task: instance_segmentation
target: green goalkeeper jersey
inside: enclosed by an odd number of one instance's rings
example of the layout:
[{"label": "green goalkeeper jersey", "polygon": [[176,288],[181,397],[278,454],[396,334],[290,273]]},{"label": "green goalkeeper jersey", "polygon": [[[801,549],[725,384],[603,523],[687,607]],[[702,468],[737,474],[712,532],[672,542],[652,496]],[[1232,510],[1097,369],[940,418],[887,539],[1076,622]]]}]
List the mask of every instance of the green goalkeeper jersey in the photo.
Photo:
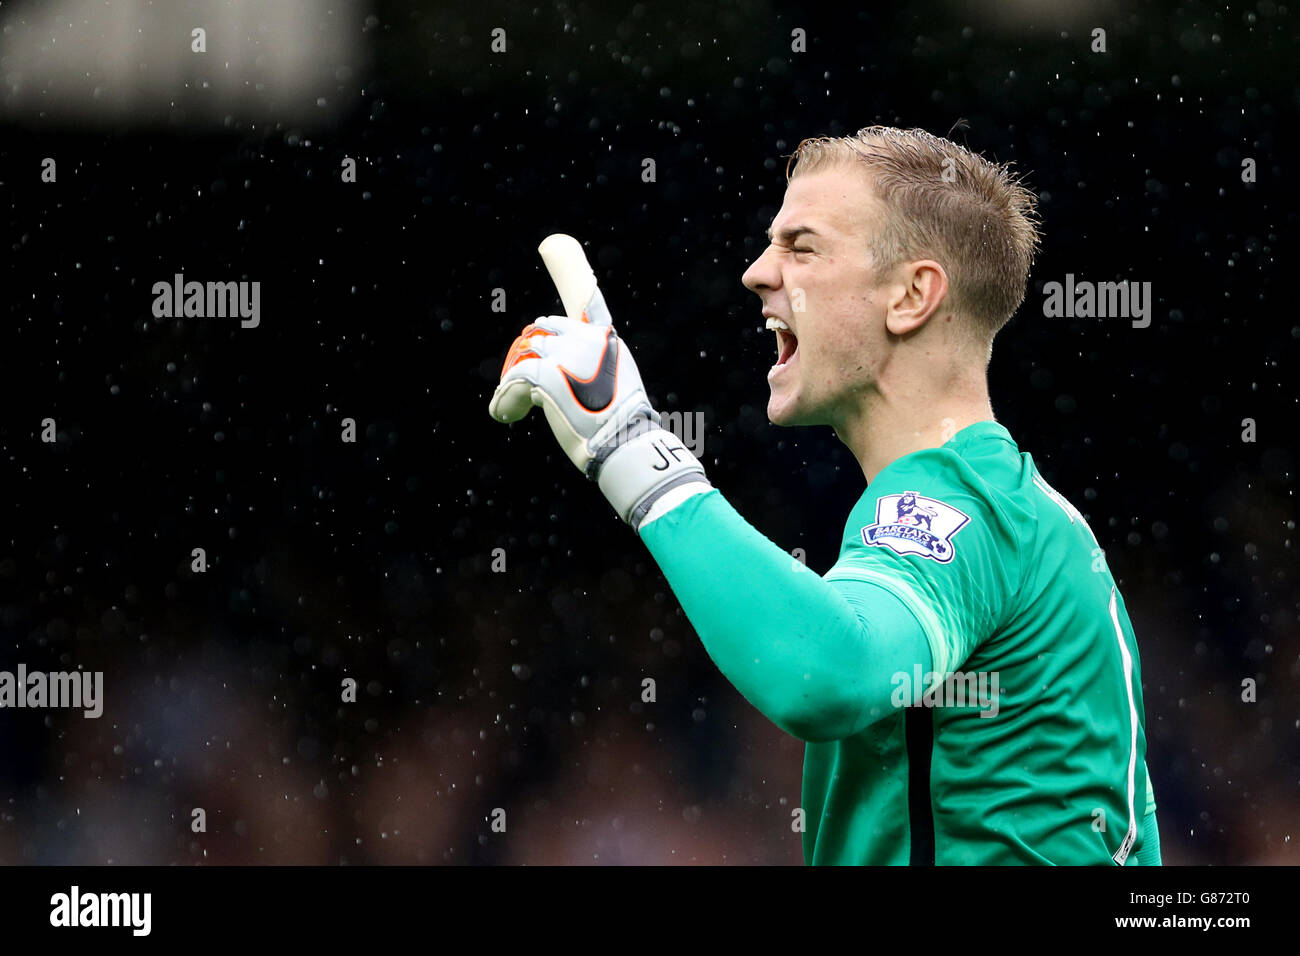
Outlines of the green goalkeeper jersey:
[{"label": "green goalkeeper jersey", "polygon": [[810,864],[1130,864],[1160,861],[1154,799],[1147,769],[1140,663],[1132,627],[1101,548],[1079,511],[1048,485],[1000,424],[989,420],[965,428],[944,446],[907,454],[880,471],[848,517],[837,562],[823,577],[805,572],[740,518],[716,491],[693,497],[643,528],[642,535],[714,659],[742,693],[778,724],[807,740],[803,779],[804,857]]},{"label": "green goalkeeper jersey", "polygon": [[[946,864],[1127,861],[1149,806],[1155,808],[1145,764],[1146,742],[1138,650],[1124,603],[1096,539],[1081,514],[1040,476],[1032,460],[997,422],[982,422],[965,429],[943,447],[906,455],[882,470],[850,514],[836,564],[825,576],[828,581],[867,581],[894,593],[914,615],[930,645],[933,675],[896,675],[898,714],[870,726],[858,738],[807,745],[804,796],[810,821],[804,854],[838,859],[881,819],[909,818],[909,859]],[[878,778],[898,774],[905,765],[913,787],[928,787],[929,798],[904,806],[902,792],[890,793],[891,806],[868,807],[856,802],[861,789],[879,790]]]}]

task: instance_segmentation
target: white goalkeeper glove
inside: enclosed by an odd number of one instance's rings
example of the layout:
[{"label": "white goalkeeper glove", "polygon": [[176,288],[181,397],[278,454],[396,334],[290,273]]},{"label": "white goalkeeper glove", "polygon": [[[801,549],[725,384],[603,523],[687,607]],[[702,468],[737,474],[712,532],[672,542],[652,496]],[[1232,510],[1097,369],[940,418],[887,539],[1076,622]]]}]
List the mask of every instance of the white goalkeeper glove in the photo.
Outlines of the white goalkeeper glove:
[{"label": "white goalkeeper glove", "polygon": [[597,483],[620,517],[638,531],[647,517],[657,518],[683,499],[712,487],[697,459],[673,433],[661,427],[661,417],[649,404],[635,360],[612,326],[595,324],[562,316],[546,316],[525,327],[512,344],[503,363],[501,379],[492,397],[488,411],[495,420],[510,423],[524,418],[534,405],[540,405],[558,442],[574,465]]}]

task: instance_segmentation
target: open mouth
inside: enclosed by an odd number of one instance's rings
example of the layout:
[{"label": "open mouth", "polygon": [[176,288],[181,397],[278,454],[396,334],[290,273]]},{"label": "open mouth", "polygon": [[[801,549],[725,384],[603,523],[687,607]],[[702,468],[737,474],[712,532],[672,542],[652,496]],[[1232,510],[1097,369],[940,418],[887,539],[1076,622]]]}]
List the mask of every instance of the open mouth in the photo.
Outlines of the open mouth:
[{"label": "open mouth", "polygon": [[773,369],[774,371],[788,364],[795,357],[798,347],[798,341],[797,337],[782,320],[773,317],[769,317],[766,324],[767,329],[776,331],[777,340],[777,362]]},{"label": "open mouth", "polygon": [[778,343],[778,365],[786,365],[794,356],[798,347],[798,342],[797,338],[793,333],[786,331],[777,331]]}]

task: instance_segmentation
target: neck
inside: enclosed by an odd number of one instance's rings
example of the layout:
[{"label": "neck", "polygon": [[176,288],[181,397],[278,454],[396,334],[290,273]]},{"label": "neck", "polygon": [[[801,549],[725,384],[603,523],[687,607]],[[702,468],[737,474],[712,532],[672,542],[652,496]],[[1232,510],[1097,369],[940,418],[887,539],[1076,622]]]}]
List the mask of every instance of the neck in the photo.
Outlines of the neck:
[{"label": "neck", "polygon": [[981,421],[995,420],[983,371],[974,374],[952,379],[948,388],[939,392],[930,376],[919,376],[909,383],[898,385],[880,384],[861,396],[857,405],[841,422],[833,426],[837,435],[855,456],[869,485],[883,468],[902,456],[924,449],[941,447],[963,428]]}]

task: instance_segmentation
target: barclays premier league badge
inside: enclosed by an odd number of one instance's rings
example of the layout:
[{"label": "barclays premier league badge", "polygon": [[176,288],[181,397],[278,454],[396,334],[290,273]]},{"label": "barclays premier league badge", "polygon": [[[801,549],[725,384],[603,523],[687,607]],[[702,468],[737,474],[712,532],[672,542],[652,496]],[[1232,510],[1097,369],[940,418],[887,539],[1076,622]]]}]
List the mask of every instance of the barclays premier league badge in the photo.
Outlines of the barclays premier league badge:
[{"label": "barclays premier league badge", "polygon": [[959,510],[936,499],[923,497],[912,491],[901,494],[881,496],[877,502],[876,523],[862,528],[862,539],[867,546],[884,546],[900,554],[914,554],[943,563],[951,561],[955,552],[951,538],[970,521],[970,517]]}]

